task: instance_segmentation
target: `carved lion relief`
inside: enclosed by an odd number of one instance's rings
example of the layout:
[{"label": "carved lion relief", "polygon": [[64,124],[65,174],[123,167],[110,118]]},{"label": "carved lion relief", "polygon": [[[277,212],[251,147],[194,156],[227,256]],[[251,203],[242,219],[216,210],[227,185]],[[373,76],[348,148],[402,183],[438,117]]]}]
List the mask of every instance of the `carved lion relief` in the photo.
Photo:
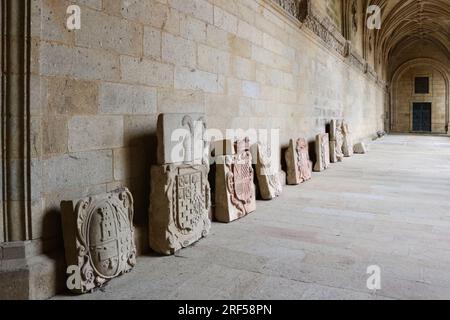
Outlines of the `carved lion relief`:
[{"label": "carved lion relief", "polygon": [[134,241],[133,214],[133,198],[128,189],[121,189],[107,194],[86,198],[77,202],[71,201],[66,201],[61,204],[66,257],[67,262],[69,266],[78,266],[81,274],[81,286],[72,290],[77,293],[85,293],[102,286],[106,282],[131,270],[136,265],[136,249]]}]

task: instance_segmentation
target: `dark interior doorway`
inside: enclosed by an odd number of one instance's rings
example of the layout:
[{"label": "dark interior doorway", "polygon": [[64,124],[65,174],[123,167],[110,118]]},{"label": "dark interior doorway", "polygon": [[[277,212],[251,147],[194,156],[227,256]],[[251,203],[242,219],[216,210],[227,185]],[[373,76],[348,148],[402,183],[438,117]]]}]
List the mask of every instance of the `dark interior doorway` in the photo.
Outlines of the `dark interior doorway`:
[{"label": "dark interior doorway", "polygon": [[413,131],[418,132],[431,132],[432,130],[431,120],[432,110],[432,104],[430,103],[413,103]]}]

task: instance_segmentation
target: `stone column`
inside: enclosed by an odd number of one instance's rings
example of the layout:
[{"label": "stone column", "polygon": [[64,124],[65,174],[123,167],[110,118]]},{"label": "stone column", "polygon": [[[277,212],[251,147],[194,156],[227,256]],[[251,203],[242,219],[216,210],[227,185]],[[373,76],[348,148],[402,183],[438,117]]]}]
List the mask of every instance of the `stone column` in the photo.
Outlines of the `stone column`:
[{"label": "stone column", "polygon": [[3,211],[4,241],[25,241],[30,239],[30,186],[29,182],[30,172],[30,145],[29,141],[30,133],[29,110],[30,74],[29,70],[30,62],[30,39],[29,35],[30,27],[30,1],[4,0],[2,4],[2,87],[3,94],[2,105],[2,159],[3,166],[2,170],[3,176],[2,182],[3,196]]}]

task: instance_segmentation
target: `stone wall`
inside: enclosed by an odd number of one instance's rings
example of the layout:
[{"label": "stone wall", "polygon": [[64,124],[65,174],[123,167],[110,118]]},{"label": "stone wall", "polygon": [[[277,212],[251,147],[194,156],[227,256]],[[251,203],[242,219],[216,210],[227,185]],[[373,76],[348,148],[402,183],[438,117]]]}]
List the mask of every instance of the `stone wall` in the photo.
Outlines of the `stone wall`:
[{"label": "stone wall", "polygon": [[[367,138],[384,127],[385,89],[376,76],[363,70],[346,57],[343,50],[336,50],[317,35],[325,35],[320,28],[312,31],[269,0],[75,0],[31,0],[31,54],[29,115],[30,175],[30,201],[31,215],[27,224],[28,234],[19,240],[32,240],[35,256],[47,252],[62,252],[60,213],[60,201],[112,190],[124,185],[132,191],[136,201],[135,220],[138,249],[140,253],[147,251],[147,215],[149,204],[150,166],[156,162],[156,118],[159,113],[182,112],[203,112],[208,115],[208,127],[222,129],[235,128],[280,129],[282,146],[287,146],[290,138],[303,136],[312,142],[316,134],[325,130],[325,124],[332,118],[346,118],[350,124],[356,141]],[[35,276],[37,282],[40,276],[48,278],[48,287],[41,286],[35,297],[49,296],[56,291],[54,270],[61,259],[50,263],[47,259]],[[81,30],[71,31],[66,30],[66,8],[77,3],[81,9]]]}]

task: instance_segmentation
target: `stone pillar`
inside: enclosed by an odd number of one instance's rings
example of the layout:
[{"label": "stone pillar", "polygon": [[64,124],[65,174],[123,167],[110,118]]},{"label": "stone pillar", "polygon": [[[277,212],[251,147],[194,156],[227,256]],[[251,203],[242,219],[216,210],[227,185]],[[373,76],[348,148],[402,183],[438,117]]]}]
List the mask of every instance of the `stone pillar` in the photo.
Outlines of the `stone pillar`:
[{"label": "stone pillar", "polygon": [[30,39],[29,35],[30,27],[30,1],[4,0],[2,4],[2,129],[2,171],[3,237],[6,242],[25,241],[30,239],[30,196],[31,192],[29,180],[30,174],[30,145],[29,141],[30,133],[29,110],[30,102],[29,98],[30,86]]}]

